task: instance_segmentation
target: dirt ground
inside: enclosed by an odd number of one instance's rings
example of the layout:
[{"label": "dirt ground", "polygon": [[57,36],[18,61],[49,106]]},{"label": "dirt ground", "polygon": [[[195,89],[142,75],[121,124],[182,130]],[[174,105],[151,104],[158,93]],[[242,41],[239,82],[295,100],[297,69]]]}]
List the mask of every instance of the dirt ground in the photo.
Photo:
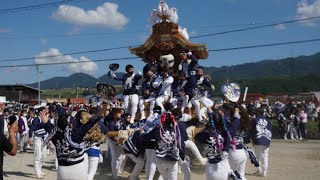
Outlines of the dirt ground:
[{"label": "dirt ground", "polygon": [[[254,175],[255,169],[248,159],[246,169],[246,179],[251,180],[269,179],[272,180],[308,180],[306,179],[315,180],[320,178],[320,141],[313,140],[305,143],[304,142],[289,140],[273,140],[269,152],[269,168],[267,176],[265,178]],[[33,160],[33,152],[31,149],[28,153],[20,154],[18,153],[14,158],[7,155],[4,158],[4,180],[23,180],[34,179]],[[111,176],[110,160],[105,158],[103,164],[100,164],[95,179],[100,180],[112,179]],[[44,179],[52,180],[56,179],[56,172],[54,169],[54,159],[55,155],[51,154],[47,158],[42,170],[47,174]],[[193,162],[192,176],[191,179],[205,179],[204,172],[205,167]],[[132,163],[128,162],[125,171],[131,172],[132,167]],[[140,179],[145,179],[144,171],[140,174]],[[123,179],[127,179],[129,173],[123,173]],[[107,147],[106,145],[102,145],[102,149],[104,153]],[[181,174],[178,179],[184,179]]]}]

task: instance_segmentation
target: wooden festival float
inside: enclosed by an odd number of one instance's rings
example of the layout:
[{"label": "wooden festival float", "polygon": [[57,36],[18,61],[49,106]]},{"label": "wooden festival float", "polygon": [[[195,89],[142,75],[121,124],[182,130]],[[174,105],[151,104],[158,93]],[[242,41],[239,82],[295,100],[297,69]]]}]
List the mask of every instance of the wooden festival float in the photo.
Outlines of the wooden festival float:
[{"label": "wooden festival float", "polygon": [[[150,20],[153,25],[151,35],[144,44],[138,47],[130,48],[129,49],[131,53],[139,57],[146,63],[151,63],[155,61],[159,62],[160,56],[171,54],[174,56],[173,74],[177,75],[176,74],[178,71],[178,67],[181,61],[179,57],[182,52],[191,52],[199,60],[208,58],[208,50],[205,44],[194,44],[189,41],[189,36],[186,28],[183,28],[178,25],[178,18],[177,9],[173,8],[169,8],[167,4],[163,0],[159,4],[158,9],[153,9],[151,15]],[[110,137],[118,136],[119,137],[126,137],[133,131],[120,131],[118,132],[109,132],[108,135]],[[200,131],[200,128],[196,128],[193,133],[193,135]],[[148,105],[146,104],[145,110],[148,114]],[[193,117],[195,114],[193,111]]]},{"label": "wooden festival float", "polygon": [[159,61],[160,56],[170,54],[174,55],[174,63],[175,69],[177,72],[177,68],[181,61],[179,58],[180,52],[187,52],[191,51],[196,58],[201,59],[208,59],[208,52],[207,48],[205,44],[194,44],[189,41],[189,37],[186,28],[183,28],[178,25],[178,19],[177,10],[174,8],[169,9],[166,3],[162,1],[159,5],[157,10],[153,9],[151,16],[150,21],[154,24],[152,28],[152,33],[150,37],[146,41],[143,45],[135,48],[129,48],[130,52],[135,55],[139,57],[146,63],[150,63],[155,60],[155,61]]}]

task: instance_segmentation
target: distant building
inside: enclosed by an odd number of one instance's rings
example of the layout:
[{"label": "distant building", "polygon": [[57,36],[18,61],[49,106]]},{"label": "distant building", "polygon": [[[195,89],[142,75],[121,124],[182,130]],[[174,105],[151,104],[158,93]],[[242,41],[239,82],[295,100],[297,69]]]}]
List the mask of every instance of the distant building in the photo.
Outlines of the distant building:
[{"label": "distant building", "polygon": [[38,89],[25,85],[0,85],[0,96],[4,96],[6,97],[6,101],[13,101],[25,103],[28,103],[32,101],[37,101],[38,97]]}]

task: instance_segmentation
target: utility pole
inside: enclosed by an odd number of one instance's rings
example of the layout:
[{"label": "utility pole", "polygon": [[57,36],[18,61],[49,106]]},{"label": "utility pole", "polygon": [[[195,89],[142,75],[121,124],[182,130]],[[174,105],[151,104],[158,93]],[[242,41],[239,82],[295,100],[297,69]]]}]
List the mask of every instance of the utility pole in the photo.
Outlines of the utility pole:
[{"label": "utility pole", "polygon": [[40,67],[41,66],[37,65],[38,77],[38,103],[40,106],[40,97],[41,99],[40,90]]}]

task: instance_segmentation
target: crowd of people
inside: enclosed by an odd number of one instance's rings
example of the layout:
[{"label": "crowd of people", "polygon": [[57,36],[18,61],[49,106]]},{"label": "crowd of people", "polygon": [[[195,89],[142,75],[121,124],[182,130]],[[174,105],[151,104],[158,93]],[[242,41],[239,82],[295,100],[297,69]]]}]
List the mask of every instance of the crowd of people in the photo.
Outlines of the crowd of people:
[{"label": "crowd of people", "polygon": [[[251,161],[257,169],[257,175],[266,176],[268,168],[268,153],[272,135],[272,126],[268,114],[268,108],[263,105],[259,106],[250,104],[246,105],[229,101],[227,96],[223,103],[216,103],[207,95],[216,89],[204,74],[204,69],[198,65],[196,58],[190,53],[180,53],[181,63],[178,68],[180,72],[176,75],[168,69],[166,63],[151,62],[145,66],[143,74],[135,74],[133,65],[127,65],[124,73],[115,72],[114,69],[108,73],[110,77],[123,82],[123,94],[122,99],[115,99],[115,94],[108,94],[108,97],[98,98],[92,98],[89,105],[70,105],[55,103],[35,109],[24,107],[13,110],[4,109],[0,119],[3,137],[9,138],[11,143],[14,126],[19,128],[15,136],[19,143],[19,149],[22,154],[33,146],[34,152],[34,168],[36,177],[40,179],[46,175],[42,170],[42,165],[49,148],[55,146],[57,179],[68,180],[72,179],[83,180],[93,179],[99,163],[103,162],[100,145],[104,143],[108,144],[108,151],[111,159],[110,163],[113,179],[118,179],[124,168],[129,157],[135,164],[129,179],[138,179],[142,169],[145,168],[146,179],[154,179],[156,170],[160,173],[159,179],[177,179],[179,171],[183,173],[184,179],[191,179],[192,165],[191,161],[197,161],[205,167],[205,179],[245,179],[245,167],[248,154]],[[145,79],[139,92],[138,83],[143,78]],[[247,146],[251,141],[254,151]],[[306,137],[302,130],[301,132],[302,138]],[[149,111],[144,110],[148,103]],[[5,148],[7,153],[12,148]],[[194,108],[195,115],[191,114]],[[193,154],[194,159],[189,158]]]},{"label": "crowd of people", "polygon": [[295,140],[307,141],[307,124],[308,120],[312,121],[317,122],[319,131],[320,134],[320,104],[315,101],[310,100],[306,101],[291,100],[282,102],[278,100],[270,103],[265,101],[261,103],[258,101],[252,102],[247,105],[249,114],[254,115],[255,109],[258,108],[264,108],[264,116],[270,119],[277,120],[278,126],[278,130],[280,138],[287,140],[289,138]]},{"label": "crowd of people", "polygon": [[[240,105],[230,104],[208,109],[208,123],[200,132],[193,136],[197,121],[193,121],[187,113],[182,114],[180,108],[174,108],[171,102],[166,102],[164,106],[164,113],[160,106],[155,106],[151,117],[131,123],[131,115],[125,112],[123,108],[115,106],[111,102],[96,107],[85,106],[68,109],[59,103],[36,109],[22,110],[12,110],[4,109],[2,115],[4,122],[3,134],[16,139],[19,145],[18,152],[23,153],[29,150],[33,145],[34,153],[34,170],[37,178],[44,178],[45,174],[42,170],[42,165],[52,143],[55,147],[56,153],[57,179],[93,179],[99,163],[103,160],[99,145],[108,141],[108,151],[111,155],[111,166],[113,178],[117,179],[123,170],[127,158],[131,159],[136,164],[129,179],[137,179],[144,165],[147,179],[153,179],[157,168],[161,176],[158,179],[177,179],[179,167],[184,174],[184,179],[190,179],[191,175],[190,156],[185,149],[189,149],[199,163],[207,166],[206,171],[207,179],[227,179],[232,175],[237,179],[244,179],[247,148],[244,143],[244,138],[248,136],[251,125],[258,122],[251,122],[247,113]],[[260,132],[258,128],[257,132],[252,132],[252,138],[256,139],[258,132],[263,134],[258,137],[267,137],[267,144],[263,147],[268,147],[268,143],[271,137],[271,133]],[[128,137],[122,137],[121,130],[133,129]],[[10,129],[14,126],[9,123],[14,122],[18,132],[12,135]],[[262,143],[258,141],[253,141],[256,147]],[[262,129],[264,125],[259,122]],[[263,172],[267,173],[265,168]]]}]

